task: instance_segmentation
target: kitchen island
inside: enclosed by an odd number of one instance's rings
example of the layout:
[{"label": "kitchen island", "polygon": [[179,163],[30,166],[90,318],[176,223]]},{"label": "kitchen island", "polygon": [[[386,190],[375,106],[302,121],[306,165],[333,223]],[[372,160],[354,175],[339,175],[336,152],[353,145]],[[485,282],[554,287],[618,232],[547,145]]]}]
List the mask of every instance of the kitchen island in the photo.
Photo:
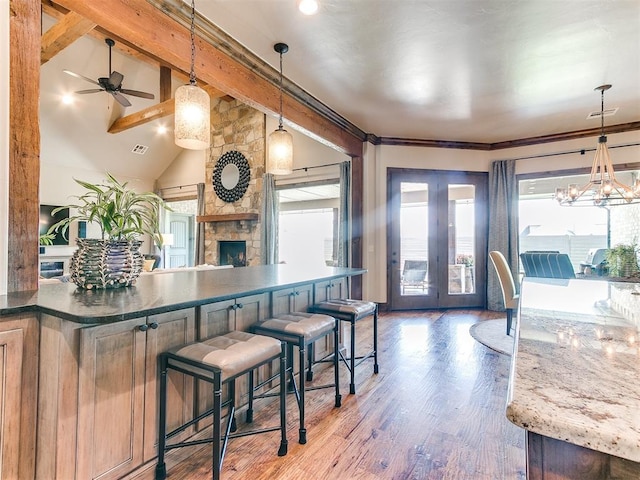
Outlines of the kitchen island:
[{"label": "kitchen island", "polygon": [[527,430],[527,471],[529,479],[635,479],[640,477],[640,284],[587,280],[567,280],[524,278],[521,292],[516,343],[512,363],[506,416],[515,424]]},{"label": "kitchen island", "polygon": [[[217,270],[198,270],[141,276],[133,287],[108,290],[86,291],[68,283],[42,285],[39,291],[0,296],[0,347],[5,349],[4,383],[5,387],[4,411],[11,412],[0,425],[8,460],[1,466],[3,478],[74,479],[110,479],[138,476],[143,479],[153,470],[156,453],[157,421],[157,355],[177,345],[234,330],[247,330],[255,323],[269,316],[307,308],[311,304],[331,298],[347,297],[349,277],[365,273],[364,269],[271,265]],[[174,401],[167,408],[169,429],[191,418],[195,408],[200,414],[212,404],[208,391],[182,375],[172,373],[170,380]],[[207,424],[200,421],[185,436],[206,434]],[[246,397],[246,386],[235,393],[241,403]],[[321,356],[330,346],[316,345],[317,355]],[[271,371],[267,368],[259,374],[265,379]]]}]

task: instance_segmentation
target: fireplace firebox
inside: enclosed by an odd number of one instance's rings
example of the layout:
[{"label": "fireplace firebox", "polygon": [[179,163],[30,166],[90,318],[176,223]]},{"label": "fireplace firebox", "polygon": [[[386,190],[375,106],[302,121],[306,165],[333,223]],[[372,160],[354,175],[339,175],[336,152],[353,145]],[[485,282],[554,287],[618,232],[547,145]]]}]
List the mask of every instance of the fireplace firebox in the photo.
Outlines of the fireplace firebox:
[{"label": "fireplace firebox", "polygon": [[246,257],[246,241],[219,241],[219,265],[232,265],[235,267],[247,266]]}]

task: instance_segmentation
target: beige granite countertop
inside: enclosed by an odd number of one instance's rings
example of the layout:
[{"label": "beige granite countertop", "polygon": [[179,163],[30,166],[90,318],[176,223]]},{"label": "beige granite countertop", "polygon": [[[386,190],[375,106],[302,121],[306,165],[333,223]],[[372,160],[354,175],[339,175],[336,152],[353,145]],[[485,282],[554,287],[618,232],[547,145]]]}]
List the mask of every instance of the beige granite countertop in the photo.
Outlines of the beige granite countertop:
[{"label": "beige granite countertop", "polygon": [[511,369],[506,416],[515,424],[535,433],[634,461],[640,461],[640,284],[585,280],[562,280],[526,278],[522,284],[516,343]]}]

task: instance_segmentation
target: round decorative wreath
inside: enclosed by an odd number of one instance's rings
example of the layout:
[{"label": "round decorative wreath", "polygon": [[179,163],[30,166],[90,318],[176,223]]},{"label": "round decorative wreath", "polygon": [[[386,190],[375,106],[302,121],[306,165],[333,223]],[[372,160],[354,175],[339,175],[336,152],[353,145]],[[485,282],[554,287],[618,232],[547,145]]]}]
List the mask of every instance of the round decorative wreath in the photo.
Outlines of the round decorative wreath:
[{"label": "round decorative wreath", "polygon": [[[247,160],[243,154],[237,151],[230,151],[223,154],[216,163],[214,168],[212,181],[215,192],[219,198],[228,203],[234,202],[240,199],[245,193],[248,187],[250,179],[250,166]],[[234,164],[238,168],[239,176],[237,183],[233,188],[227,189],[222,182],[222,173],[224,169],[228,164]]]}]

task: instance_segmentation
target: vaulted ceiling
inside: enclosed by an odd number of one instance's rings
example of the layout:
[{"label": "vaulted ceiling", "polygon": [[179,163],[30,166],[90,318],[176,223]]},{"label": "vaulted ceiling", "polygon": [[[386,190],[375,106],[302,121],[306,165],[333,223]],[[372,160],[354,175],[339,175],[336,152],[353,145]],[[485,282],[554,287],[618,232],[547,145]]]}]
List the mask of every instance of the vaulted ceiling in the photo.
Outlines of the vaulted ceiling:
[{"label": "vaulted ceiling", "polygon": [[[199,35],[209,31],[211,41],[234,58],[242,58],[272,82],[277,78],[278,56],[272,49],[275,42],[287,42],[291,49],[284,57],[285,88],[331,120],[370,141],[435,141],[484,146],[534,137],[560,138],[567,132],[598,130],[600,121],[586,118],[589,113],[600,109],[600,96],[593,88],[606,82],[614,85],[605,95],[606,108],[619,108],[614,116],[605,118],[607,126],[622,125],[625,130],[640,128],[640,3],[636,0],[532,0],[517,2],[486,0],[322,0],[317,15],[305,18],[296,8],[296,0],[202,0],[195,3],[199,13]],[[75,105],[63,106],[58,102],[63,93],[92,87],[89,83],[61,72],[65,69],[96,79],[107,74],[108,49],[103,40],[111,33],[47,0],[43,1],[43,64],[41,70],[43,153],[67,150],[66,158],[49,159],[63,164],[75,155],[108,166],[113,171],[127,168],[133,176],[156,178],[179,152],[170,135],[160,136],[155,132],[158,124],[172,125],[172,91],[187,78],[182,73],[159,68],[163,60],[146,55],[117,38],[112,67],[126,76],[122,87],[154,93],[155,101],[129,97],[133,106],[123,109],[105,93],[77,96]],[[179,0],[146,0],[184,22],[189,8]],[[143,158],[130,152],[138,144],[150,147]],[[209,89],[215,97],[235,93]],[[223,68],[218,65],[207,65],[203,68]]]}]

